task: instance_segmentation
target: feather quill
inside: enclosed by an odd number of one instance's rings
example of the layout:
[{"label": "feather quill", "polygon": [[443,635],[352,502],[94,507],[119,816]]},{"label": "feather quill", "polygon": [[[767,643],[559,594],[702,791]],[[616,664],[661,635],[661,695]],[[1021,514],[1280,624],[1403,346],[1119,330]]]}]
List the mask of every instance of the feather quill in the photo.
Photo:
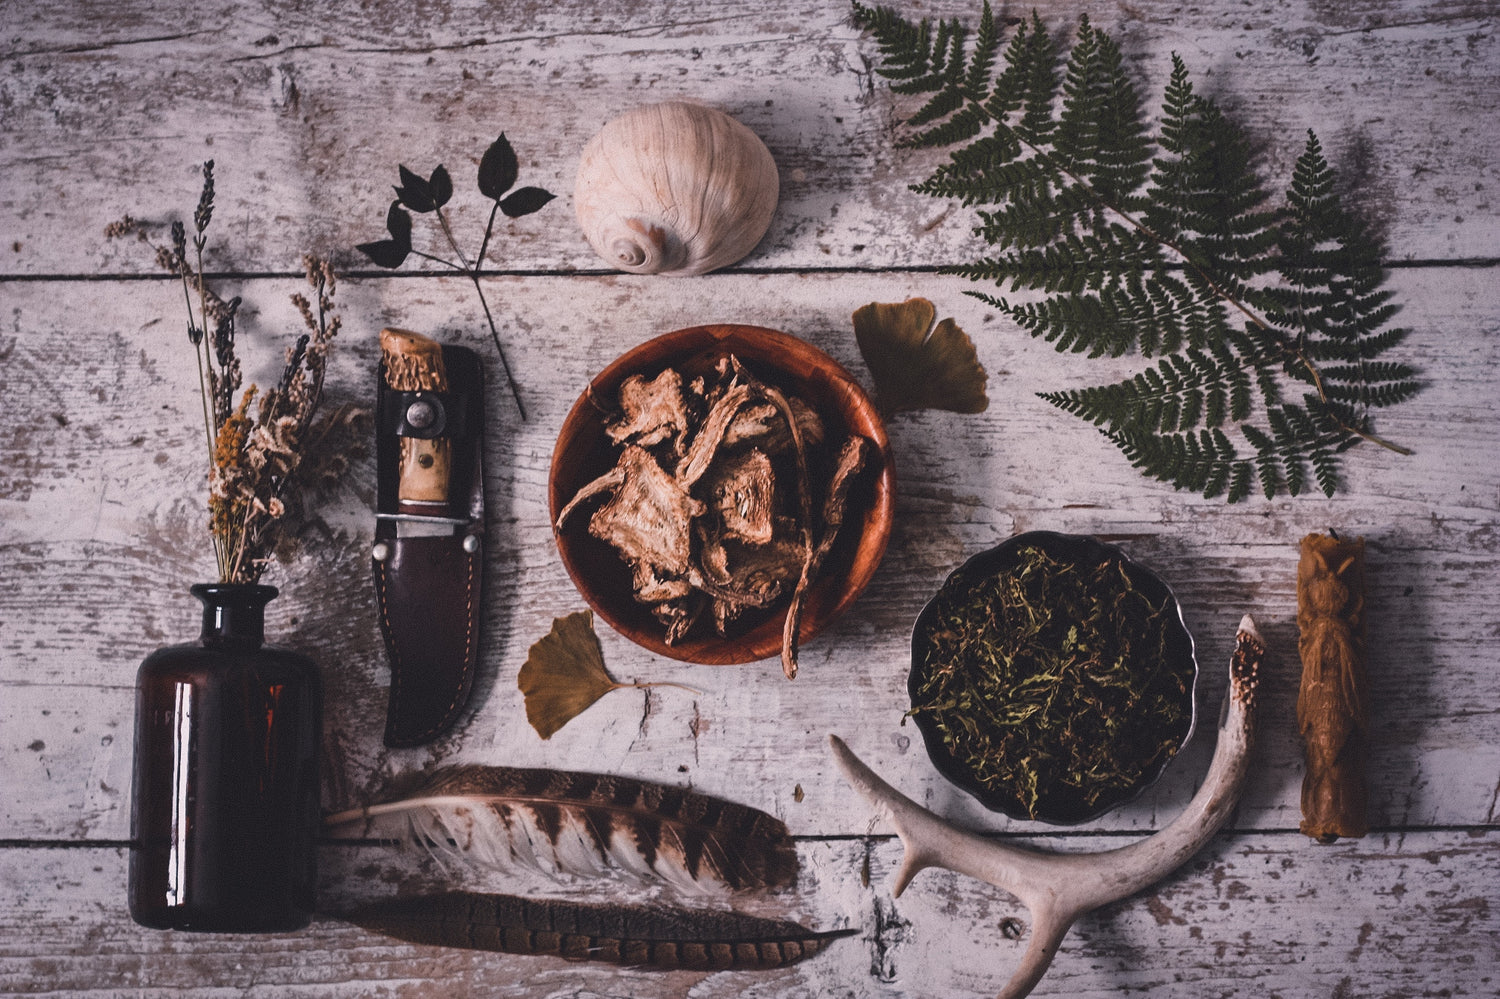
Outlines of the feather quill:
[{"label": "feather quill", "polygon": [[794,845],[783,822],[762,811],[688,790],[623,777],[554,770],[459,765],[436,770],[409,793],[397,799],[327,816],[324,830],[335,837],[373,837],[415,840],[440,854],[450,853],[504,873],[529,868],[554,876],[622,875],[644,881],[660,880],[686,894],[701,895],[757,888],[785,888],[795,884],[798,864]]},{"label": "feather quill", "polygon": [[795,922],[751,916],[723,910],[687,910],[656,906],[586,903],[467,892],[450,892],[379,901],[359,907],[339,917],[373,932],[414,943],[520,954],[548,955],[662,969],[767,969],[791,964],[817,953],[832,939],[857,933],[855,929],[815,932]]}]

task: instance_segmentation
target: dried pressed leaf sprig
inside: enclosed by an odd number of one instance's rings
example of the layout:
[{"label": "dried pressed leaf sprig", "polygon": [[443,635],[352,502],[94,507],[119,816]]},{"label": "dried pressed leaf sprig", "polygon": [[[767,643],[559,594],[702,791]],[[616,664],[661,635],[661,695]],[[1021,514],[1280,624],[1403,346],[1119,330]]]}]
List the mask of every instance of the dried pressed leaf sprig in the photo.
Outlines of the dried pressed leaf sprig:
[{"label": "dried pressed leaf sprig", "polygon": [[[513,219],[537,212],[556,196],[542,188],[529,186],[511,190],[519,177],[519,162],[513,148],[503,133],[488,148],[480,161],[477,182],[481,194],[493,202],[480,246],[472,263],[458,244],[444,208],[453,196],[453,180],[441,163],[425,179],[402,165],[398,167],[401,184],[395,187],[396,196],[386,215],[388,238],[360,244],[356,248],[379,267],[397,269],[411,254],[463,273],[474,286],[487,321],[494,346],[522,420],[526,420],[526,412],[479,279],[498,213]],[[409,212],[433,215],[457,262],[415,249],[412,242],[412,219]]]},{"label": "dried pressed leaf sprig", "polygon": [[877,405],[883,416],[929,408],[971,414],[984,411],[989,405],[986,392],[987,374],[968,335],[949,317],[935,324],[937,308],[925,298],[912,298],[900,303],[870,303],[854,311],[852,319],[858,348],[874,380]]},{"label": "dried pressed leaf sprig", "polygon": [[[203,271],[203,255],[214,206],[213,160],[203,165],[203,186],[193,217],[191,243],[184,223],[173,222],[169,246],[154,245],[158,265],[180,278],[187,311],[187,338],[195,353],[209,462],[209,526],[221,583],[256,583],[275,554],[289,551],[285,533],[290,513],[300,505],[298,486],[322,486],[344,458],[327,461],[313,448],[348,436],[363,418],[352,406],[319,413],[328,351],[342,324],[334,302],[337,281],[329,262],[309,255],[303,258],[310,293],[291,296],[306,329],[286,352],[282,373],[274,387],[262,393],[254,383],[242,391],[242,370],[236,351],[236,323],[241,299],[224,300],[209,287]],[[144,225],[128,217],[105,228],[106,237],[119,238],[132,233],[150,244]]]}]

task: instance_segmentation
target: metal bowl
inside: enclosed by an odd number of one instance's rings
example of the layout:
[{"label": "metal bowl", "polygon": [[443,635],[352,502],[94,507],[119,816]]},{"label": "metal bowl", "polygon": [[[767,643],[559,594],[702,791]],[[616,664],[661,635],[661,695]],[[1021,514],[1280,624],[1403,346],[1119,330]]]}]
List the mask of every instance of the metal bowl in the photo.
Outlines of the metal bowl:
[{"label": "metal bowl", "polygon": [[[801,642],[809,641],[851,606],[869,583],[884,553],[892,528],[895,493],[895,465],[887,434],[875,406],[850,373],[828,355],[807,342],[778,331],[746,325],[718,324],[692,327],[663,334],[624,353],[595,377],[564,420],[554,451],[548,485],[552,523],[578,489],[612,467],[618,454],[605,432],[607,417],[600,400],[615,400],[621,383],[633,373],[653,377],[669,366],[685,371],[710,370],[716,358],[732,353],[759,378],[807,401],[834,431],[863,435],[875,445],[870,468],[863,472],[850,493],[844,527],[821,572],[808,591],[799,632]],[[777,655],[781,647],[786,601],[764,611],[746,613],[724,637],[702,622],[672,646],[665,643],[663,626],[633,596],[630,570],[612,547],[590,535],[581,516],[554,533],[562,563],[586,603],[616,631],[650,651],[682,661],[715,665],[745,663]]]},{"label": "metal bowl", "polygon": [[1147,596],[1153,605],[1166,606],[1166,662],[1171,670],[1192,674],[1184,695],[1186,716],[1180,733],[1168,732],[1173,741],[1171,751],[1132,783],[1104,790],[1091,804],[1085,791],[1059,783],[1042,790],[1034,816],[1017,789],[984,785],[969,764],[951,751],[930,712],[918,712],[913,715],[934,766],[948,779],[980,801],[987,808],[1017,819],[1033,819],[1059,825],[1083,823],[1131,800],[1155,782],[1191,736],[1196,721],[1195,692],[1198,673],[1193,640],[1183,621],[1176,597],[1158,576],[1131,560],[1119,548],[1090,537],[1038,531],[1021,534],[971,558],[951,574],[919,615],[912,634],[912,665],[907,686],[915,708],[926,674],[939,612],[953,596],[1018,566],[1022,548],[1037,547],[1058,561],[1096,564],[1105,557],[1119,557],[1132,587]]}]

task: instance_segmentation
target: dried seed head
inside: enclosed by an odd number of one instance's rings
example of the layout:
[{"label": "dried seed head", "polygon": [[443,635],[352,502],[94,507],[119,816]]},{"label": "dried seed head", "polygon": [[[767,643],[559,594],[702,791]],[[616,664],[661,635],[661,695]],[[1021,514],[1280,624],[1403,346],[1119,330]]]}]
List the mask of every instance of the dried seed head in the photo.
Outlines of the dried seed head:
[{"label": "dried seed head", "polygon": [[213,159],[205,162],[202,169],[204,181],[198,204],[194,212],[195,232],[200,236],[206,231],[212,216],[214,195]]}]

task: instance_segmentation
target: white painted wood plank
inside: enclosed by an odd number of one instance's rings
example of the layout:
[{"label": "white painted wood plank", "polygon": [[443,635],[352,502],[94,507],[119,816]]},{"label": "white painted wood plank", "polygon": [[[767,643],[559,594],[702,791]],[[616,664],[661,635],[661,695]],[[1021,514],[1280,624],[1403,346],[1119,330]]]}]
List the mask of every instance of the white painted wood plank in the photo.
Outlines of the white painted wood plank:
[{"label": "white painted wood plank", "polygon": [[[868,268],[962,262],[975,257],[969,213],[906,191],[935,160],[892,148],[896,101],[866,71],[874,45],[853,30],[844,2],[648,3],[623,5],[448,2],[422,5],[326,2],[311,19],[296,5],[234,1],[180,9],[135,0],[108,6],[53,0],[8,10],[0,53],[0,274],[147,272],[147,262],[98,238],[103,225],[127,212],[148,218],[189,211],[197,193],[196,166],[211,156],[219,163],[219,233],[211,265],[289,271],[306,249],[337,253],[342,266],[367,266],[352,246],[379,237],[398,161],[424,171],[445,162],[458,182],[458,232],[471,234],[484,220],[471,173],[486,143],[505,130],[523,157],[522,181],[563,195],[541,215],[517,223],[496,245],[497,267],[530,271],[602,268],[572,223],[570,196],[579,150],[603,121],[637,104],[685,97],[721,105],[766,139],[781,168],[782,200],[772,231],[744,265],[761,269]],[[1496,135],[1487,125],[1500,111],[1500,51],[1492,4],[1477,0],[1332,6],[1300,0],[1271,0],[1251,6],[1041,2],[1037,6],[1053,29],[1068,32],[1080,11],[1120,38],[1149,108],[1158,107],[1173,51],[1183,56],[1199,85],[1240,119],[1265,157],[1266,179],[1281,190],[1308,128],[1316,128],[1364,212],[1387,227],[1394,260],[1496,258]],[[977,3],[942,0],[921,12],[977,18]]]},{"label": "white painted wood plank", "polygon": [[[1027,941],[1028,914],[1003,892],[947,872],[925,871],[897,901],[886,890],[900,851],[891,840],[811,842],[802,844],[803,877],[794,893],[748,904],[749,909],[819,927],[856,927],[861,932],[798,966],[774,972],[662,973],[402,944],[323,918],[299,933],[262,936],[197,935],[151,931],[133,925],[124,911],[125,853],[119,848],[0,850],[0,880],[9,903],[0,913],[0,995],[131,997],[135,996],[364,997],[682,996],[991,996],[1007,979]],[[1141,990],[1158,997],[1385,995],[1492,996],[1500,975],[1500,915],[1491,898],[1500,869],[1495,830],[1472,833],[1431,831],[1319,849],[1294,834],[1218,836],[1200,855],[1153,889],[1079,920],[1035,994],[1102,998]],[[372,847],[323,849],[321,904],[331,909],[353,900],[458,885],[478,890],[505,890],[493,880],[424,867],[417,856]],[[581,887],[548,893],[597,900],[600,890]],[[1103,850],[1117,841],[1084,839],[1069,846]],[[1004,938],[1006,920],[1018,920],[1021,940]],[[861,880],[867,856],[873,879]]]},{"label": "white painted wood plank", "polygon": [[[1262,620],[1277,659],[1266,682],[1262,764],[1236,820],[1238,828],[1294,829],[1301,758],[1293,720],[1297,677],[1294,577],[1297,539],[1328,526],[1369,536],[1374,699],[1373,820],[1378,827],[1494,824],[1500,759],[1492,599],[1497,570],[1500,333],[1490,272],[1447,268],[1395,274],[1412,358],[1430,386],[1381,421],[1380,430],[1417,450],[1407,459],[1364,445],[1349,454],[1350,491],[1337,498],[1253,499],[1235,507],[1180,494],[1139,477],[1092,429],[1040,402],[1033,392],[1105,378],[1096,365],[1030,341],[962,294],[967,283],[918,275],[722,276],[675,284],[636,278],[498,278],[488,282],[533,418],[520,426],[501,386],[491,381],[487,465],[492,523],[483,671],[471,709],[455,732],[427,749],[389,752],[379,746],[387,675],[367,577],[369,474],[323,511],[338,537],[314,544],[305,560],[272,576],[286,591],[272,607],[270,633],[319,657],[329,690],[326,804],[337,807],[373,793],[391,773],[446,760],[612,770],[726,794],[781,814],[798,834],[861,833],[867,813],[830,766],[823,739],[835,727],[901,788],[974,825],[1006,829],[934,774],[913,727],[901,725],[910,622],[944,575],[967,556],[1022,529],[1054,529],[1112,536],[1176,587],[1201,650],[1200,714],[1215,718],[1234,621],[1247,609]],[[900,468],[898,524],[890,551],[865,598],[830,633],[806,646],[803,675],[789,685],[772,663],[736,668],[683,667],[642,652],[600,625],[608,664],[619,677],[679,679],[704,691],[615,692],[546,743],[526,726],[514,673],[553,618],[583,607],[555,558],[543,489],[555,431],[578,388],[624,348],[660,330],[699,319],[771,323],[812,340],[858,370],[847,315],[860,304],[926,293],[972,333],[991,374],[991,409],[977,418],[934,413],[898,419],[891,430]],[[125,837],[131,683],[137,662],[154,646],[193,637],[197,612],[185,586],[212,571],[202,526],[195,376],[178,328],[176,291],[166,282],[15,284],[13,330],[0,336],[11,419],[0,436],[0,778],[0,838],[119,839]],[[362,398],[373,378],[375,330],[389,322],[460,340],[491,356],[472,294],[455,280],[350,280],[340,288],[349,324],[329,378],[334,399]],[[1147,798],[1100,821],[1100,828],[1148,830],[1171,816],[1192,793],[1210,751],[1205,733]],[[283,299],[296,282],[266,279],[235,286],[256,307],[245,332],[246,357],[275,358],[270,340],[295,322]]]}]

